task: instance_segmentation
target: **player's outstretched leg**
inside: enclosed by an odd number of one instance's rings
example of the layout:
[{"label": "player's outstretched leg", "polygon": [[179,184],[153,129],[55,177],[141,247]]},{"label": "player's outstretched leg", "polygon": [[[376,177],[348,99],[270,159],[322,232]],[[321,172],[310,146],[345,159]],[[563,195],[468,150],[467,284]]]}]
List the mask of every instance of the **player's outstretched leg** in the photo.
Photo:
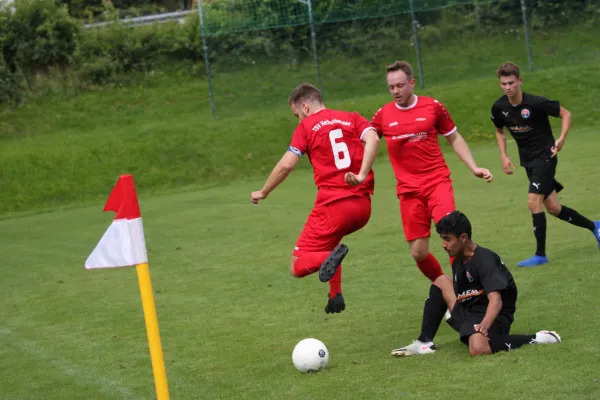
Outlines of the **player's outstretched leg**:
[{"label": "player's outstretched leg", "polygon": [[509,351],[517,349],[525,345],[536,344],[552,344],[561,343],[561,336],[555,331],[542,330],[532,335],[521,335],[517,334],[495,335],[490,337],[490,342],[489,342],[492,353],[495,353],[503,351]]},{"label": "player's outstretched leg", "polygon": [[340,313],[345,310],[345,304],[344,299],[341,293],[337,293],[333,298],[329,293],[328,296],[329,299],[324,311],[328,314],[333,313]]},{"label": "player's outstretched leg", "polygon": [[338,244],[324,262],[322,264],[319,271],[319,278],[321,282],[328,282],[334,275],[338,267],[341,263],[347,254],[349,250],[347,246],[343,244]]}]

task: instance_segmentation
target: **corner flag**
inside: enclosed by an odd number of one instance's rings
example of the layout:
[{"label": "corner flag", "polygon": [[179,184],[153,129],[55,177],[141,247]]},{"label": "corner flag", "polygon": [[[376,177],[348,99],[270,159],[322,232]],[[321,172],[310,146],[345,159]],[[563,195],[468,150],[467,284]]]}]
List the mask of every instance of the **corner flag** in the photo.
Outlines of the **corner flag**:
[{"label": "corner flag", "polygon": [[91,269],[136,266],[147,333],[157,396],[157,400],[169,400],[167,380],[152,288],[140,209],[132,175],[121,175],[109,196],[103,211],[116,211],[116,216],[85,263],[85,269]]}]

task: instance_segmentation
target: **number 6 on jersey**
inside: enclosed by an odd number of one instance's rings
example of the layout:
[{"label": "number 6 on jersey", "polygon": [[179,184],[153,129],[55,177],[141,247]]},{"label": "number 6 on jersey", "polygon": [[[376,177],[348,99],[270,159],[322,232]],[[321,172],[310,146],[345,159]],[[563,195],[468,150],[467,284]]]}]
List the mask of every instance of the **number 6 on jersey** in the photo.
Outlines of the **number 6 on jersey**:
[{"label": "number 6 on jersey", "polygon": [[[329,132],[329,137],[333,152],[336,167],[339,169],[343,169],[347,168],[351,165],[351,161],[350,156],[347,145],[343,142],[336,142],[336,138],[337,139],[343,138],[343,133],[341,129],[334,129]],[[341,153],[342,157],[339,157]]]}]

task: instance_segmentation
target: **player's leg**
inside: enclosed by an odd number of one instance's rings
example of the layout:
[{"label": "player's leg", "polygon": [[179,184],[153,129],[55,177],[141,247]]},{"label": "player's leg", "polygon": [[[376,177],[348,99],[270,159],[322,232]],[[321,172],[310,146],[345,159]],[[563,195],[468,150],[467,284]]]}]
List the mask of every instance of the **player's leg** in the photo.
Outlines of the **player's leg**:
[{"label": "player's leg", "polygon": [[460,330],[461,340],[469,346],[469,351],[470,355],[475,356],[486,355],[503,351],[509,351],[514,350],[528,344],[547,344],[560,342],[560,337],[556,332],[548,331],[540,331],[535,334],[529,335],[509,334],[513,319],[512,315],[500,314],[488,331],[487,337],[479,333],[474,332],[475,325],[480,323],[485,314],[470,314],[470,316],[465,318],[465,322],[461,326]]},{"label": "player's leg", "polygon": [[548,180],[545,161],[541,161],[526,168],[529,180],[528,207],[532,214],[533,229],[536,242],[536,251],[533,257],[519,262],[519,267],[528,267],[540,265],[548,263],[548,259],[546,255],[546,238],[547,222],[544,210],[544,199],[552,190],[552,181]]},{"label": "player's leg", "polygon": [[544,344],[561,343],[561,338],[555,331],[540,331],[534,334],[510,334],[510,327],[512,323],[513,317],[502,314],[500,314],[488,332],[489,345],[492,353],[496,353],[502,351],[509,351],[514,350],[528,344]]},{"label": "player's leg", "polygon": [[[442,218],[456,210],[456,208],[452,181],[448,179],[437,184],[427,196],[427,207],[429,211],[429,218],[436,223],[440,221]],[[449,292],[454,294],[452,281],[451,277],[447,275],[442,275],[433,283],[448,290],[443,293]],[[455,257],[449,256],[450,265],[451,267]],[[448,303],[451,300],[446,298]]]},{"label": "player's leg", "polygon": [[[292,258],[290,268],[291,274],[296,277],[304,277],[320,270],[321,266],[331,254],[333,250],[339,242],[340,238],[336,233],[336,228],[330,219],[330,213],[326,206],[320,206],[314,208],[310,214],[297,242]],[[334,312],[339,313],[345,309],[345,303],[340,289],[339,297],[336,293],[331,296],[331,289],[328,295],[328,302],[325,308],[326,313]],[[333,281],[339,280],[341,287],[341,270],[338,266],[337,277],[330,279]]]},{"label": "player's leg", "polygon": [[405,237],[409,245],[412,258],[415,260],[420,271],[429,279],[433,282],[444,274],[443,273],[440,263],[429,251],[429,241],[431,222],[428,208],[426,198],[418,195],[399,195],[401,218]]},{"label": "player's leg", "polygon": [[[329,214],[328,217],[333,230],[331,237],[331,243],[338,243],[345,237],[363,228],[369,221],[371,214],[371,198],[368,194],[363,196],[356,196],[339,200],[326,206]],[[326,308],[326,312],[338,312],[335,303],[343,303],[342,288],[341,284],[342,280],[342,267],[341,262],[349,250],[344,244],[338,244],[320,267],[320,280],[323,282],[329,282],[330,288],[329,296],[330,302]]]},{"label": "player's leg", "polygon": [[298,239],[291,259],[290,272],[293,276],[300,278],[311,274],[319,270],[321,265],[329,255],[333,247],[329,248],[323,245],[322,235],[327,235],[328,220],[327,222],[328,215],[327,210],[322,206],[314,208],[309,215],[302,231]]},{"label": "player's leg", "polygon": [[[430,354],[435,352],[436,348],[434,344],[434,339],[437,332],[447,310],[453,310],[456,303],[456,298],[452,289],[448,293],[444,293],[442,288],[432,284],[430,288],[429,295],[425,301],[423,313],[421,332],[417,340],[414,340],[410,345],[392,350],[392,355],[398,357],[416,355]],[[450,299],[450,302],[446,302],[445,298]]]},{"label": "player's leg", "polygon": [[547,211],[552,215],[571,224],[591,231],[594,235],[594,236],[600,248],[600,221],[593,221],[580,214],[576,211],[564,205],[561,205],[557,193],[562,188],[561,184],[555,181],[555,184],[559,189],[552,192],[544,201],[544,205]]}]

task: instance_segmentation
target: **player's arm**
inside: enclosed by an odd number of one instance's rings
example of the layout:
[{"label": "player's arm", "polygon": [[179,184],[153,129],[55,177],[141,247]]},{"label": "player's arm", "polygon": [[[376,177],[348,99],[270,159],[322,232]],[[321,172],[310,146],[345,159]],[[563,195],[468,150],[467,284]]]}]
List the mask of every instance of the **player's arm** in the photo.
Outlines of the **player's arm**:
[{"label": "player's arm", "polygon": [[345,179],[347,183],[353,186],[361,184],[368,176],[377,155],[380,141],[377,131],[373,128],[368,128],[362,135],[362,141],[365,143],[364,148],[364,153],[360,171],[358,175],[349,172],[345,174]]},{"label": "player's arm", "polygon": [[514,170],[514,166],[507,153],[507,145],[506,147],[507,140],[506,135],[504,131],[504,128],[500,127],[500,128],[496,127],[496,134],[497,144],[500,152],[502,164],[503,169],[506,174],[512,174]]},{"label": "player's arm", "polygon": [[483,319],[480,324],[474,326],[475,332],[479,332],[486,336],[489,329],[492,325],[498,316],[502,308],[502,300],[501,295],[499,291],[493,291],[487,294],[489,303],[487,307],[485,315]]},{"label": "player's arm", "polygon": [[257,204],[260,200],[264,199],[280,184],[284,181],[297,164],[300,158],[299,156],[291,151],[287,151],[275,166],[261,190],[257,191],[251,193],[251,199],[253,203]]},{"label": "player's arm", "polygon": [[571,126],[571,122],[572,118],[571,113],[566,109],[560,106],[560,112],[559,116],[561,119],[561,133],[559,138],[555,141],[555,145],[552,149],[552,155],[553,157],[561,150],[563,146]]},{"label": "player's arm", "polygon": [[476,163],[473,157],[468,145],[462,136],[458,131],[454,131],[454,132],[450,134],[445,136],[447,140],[452,147],[455,152],[461,160],[471,171],[474,175],[487,181],[488,182],[492,181],[493,177],[490,171],[484,168],[479,168]]}]

